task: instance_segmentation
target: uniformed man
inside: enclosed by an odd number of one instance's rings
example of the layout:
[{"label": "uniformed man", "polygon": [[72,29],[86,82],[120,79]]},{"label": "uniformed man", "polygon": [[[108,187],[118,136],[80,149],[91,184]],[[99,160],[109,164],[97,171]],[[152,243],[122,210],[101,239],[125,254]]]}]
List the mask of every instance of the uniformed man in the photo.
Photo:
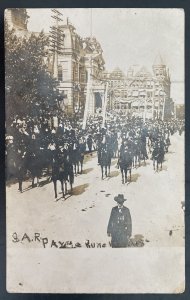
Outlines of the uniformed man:
[{"label": "uniformed man", "polygon": [[130,212],[128,208],[123,205],[124,201],[128,199],[124,199],[124,195],[122,194],[117,194],[119,195],[113,198],[117,202],[117,206],[113,207],[111,213],[107,229],[107,232],[108,236],[111,236],[111,244],[112,248],[117,248],[126,247],[128,246],[129,238],[131,237],[132,231],[132,224]]}]

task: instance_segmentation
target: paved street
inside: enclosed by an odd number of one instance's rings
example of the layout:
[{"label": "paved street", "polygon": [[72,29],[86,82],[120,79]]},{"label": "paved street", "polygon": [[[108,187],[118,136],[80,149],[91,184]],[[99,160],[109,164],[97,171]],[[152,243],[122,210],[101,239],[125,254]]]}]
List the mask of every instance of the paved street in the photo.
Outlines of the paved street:
[{"label": "paved street", "polygon": [[[25,182],[24,187],[25,191],[21,194],[17,191],[18,187],[17,184],[13,184],[7,188],[7,217],[8,221],[7,232],[7,242],[9,247],[28,247],[29,243],[27,238],[23,239],[22,243],[12,243],[12,234],[16,232],[20,240],[26,232],[32,240],[35,233],[39,233],[42,238],[46,237],[50,240],[79,242],[83,245],[85,240],[89,240],[96,243],[108,243],[109,239],[106,234],[108,221],[111,209],[116,204],[113,198],[119,193],[123,193],[127,200],[125,204],[130,210],[132,218],[132,233],[133,237],[142,238],[146,247],[155,246],[183,246],[184,242],[184,213],[181,207],[181,203],[184,199],[184,183],[183,179],[184,169],[184,159],[183,155],[184,147],[184,135],[180,136],[176,134],[170,138],[172,144],[169,149],[169,153],[165,155],[165,160],[162,171],[156,172],[153,169],[151,160],[148,160],[145,166],[143,162],[141,167],[132,170],[132,182],[128,184],[123,185],[121,181],[121,175],[116,165],[117,160],[115,158],[112,163],[110,177],[101,181],[101,173],[100,166],[97,165],[97,158],[96,154],[85,156],[84,174],[76,176],[72,196],[67,195],[66,199],[61,198],[61,192],[57,200],[54,199],[53,182],[46,184],[46,178],[41,179],[41,187],[30,189],[31,182]],[[43,247],[42,243],[36,242],[30,243],[30,247]],[[58,192],[62,190],[58,181]],[[46,247],[51,247],[47,243]]]}]

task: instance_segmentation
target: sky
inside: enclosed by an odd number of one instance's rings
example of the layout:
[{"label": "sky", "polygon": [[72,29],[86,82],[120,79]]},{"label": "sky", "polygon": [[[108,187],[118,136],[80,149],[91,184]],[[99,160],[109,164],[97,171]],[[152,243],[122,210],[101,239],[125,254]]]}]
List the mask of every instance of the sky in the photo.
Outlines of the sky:
[{"label": "sky", "polygon": [[[182,9],[123,9],[92,8],[92,10],[87,8],[79,9],[65,9],[58,9],[63,15],[63,23],[68,18],[71,23],[76,27],[76,31],[80,36],[85,37],[92,35],[99,41],[103,50],[103,55],[105,62],[105,66],[108,71],[112,71],[117,66],[126,73],[129,67],[133,65],[146,66],[148,70],[152,71],[152,63],[159,52],[171,73],[171,95],[174,101],[180,103],[184,103],[184,13]],[[50,9],[28,9],[29,20],[28,29],[37,32],[43,30],[47,33],[53,21]]]}]

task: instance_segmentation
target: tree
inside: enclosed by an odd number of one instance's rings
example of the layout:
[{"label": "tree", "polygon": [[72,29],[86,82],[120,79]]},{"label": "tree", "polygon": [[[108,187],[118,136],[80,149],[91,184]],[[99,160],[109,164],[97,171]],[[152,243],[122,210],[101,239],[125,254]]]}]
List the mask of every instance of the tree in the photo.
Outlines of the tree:
[{"label": "tree", "polygon": [[32,34],[29,37],[25,36],[21,38],[16,35],[14,29],[11,31],[5,23],[5,63],[6,107],[6,114],[7,126],[9,126],[16,117],[24,117],[41,118],[50,112],[54,113],[58,108],[57,104],[58,92],[56,88],[58,83],[52,77],[48,71],[45,62],[45,58],[47,57],[48,39],[43,32],[39,33],[38,35]]}]

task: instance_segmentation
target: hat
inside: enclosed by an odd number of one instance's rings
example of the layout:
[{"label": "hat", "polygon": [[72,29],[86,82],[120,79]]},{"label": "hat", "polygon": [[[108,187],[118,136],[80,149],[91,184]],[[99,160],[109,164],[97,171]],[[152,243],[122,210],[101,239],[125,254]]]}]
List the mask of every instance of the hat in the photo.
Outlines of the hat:
[{"label": "hat", "polygon": [[124,199],[124,195],[122,194],[118,194],[118,196],[115,196],[114,199],[117,203],[122,203],[128,199]]}]

